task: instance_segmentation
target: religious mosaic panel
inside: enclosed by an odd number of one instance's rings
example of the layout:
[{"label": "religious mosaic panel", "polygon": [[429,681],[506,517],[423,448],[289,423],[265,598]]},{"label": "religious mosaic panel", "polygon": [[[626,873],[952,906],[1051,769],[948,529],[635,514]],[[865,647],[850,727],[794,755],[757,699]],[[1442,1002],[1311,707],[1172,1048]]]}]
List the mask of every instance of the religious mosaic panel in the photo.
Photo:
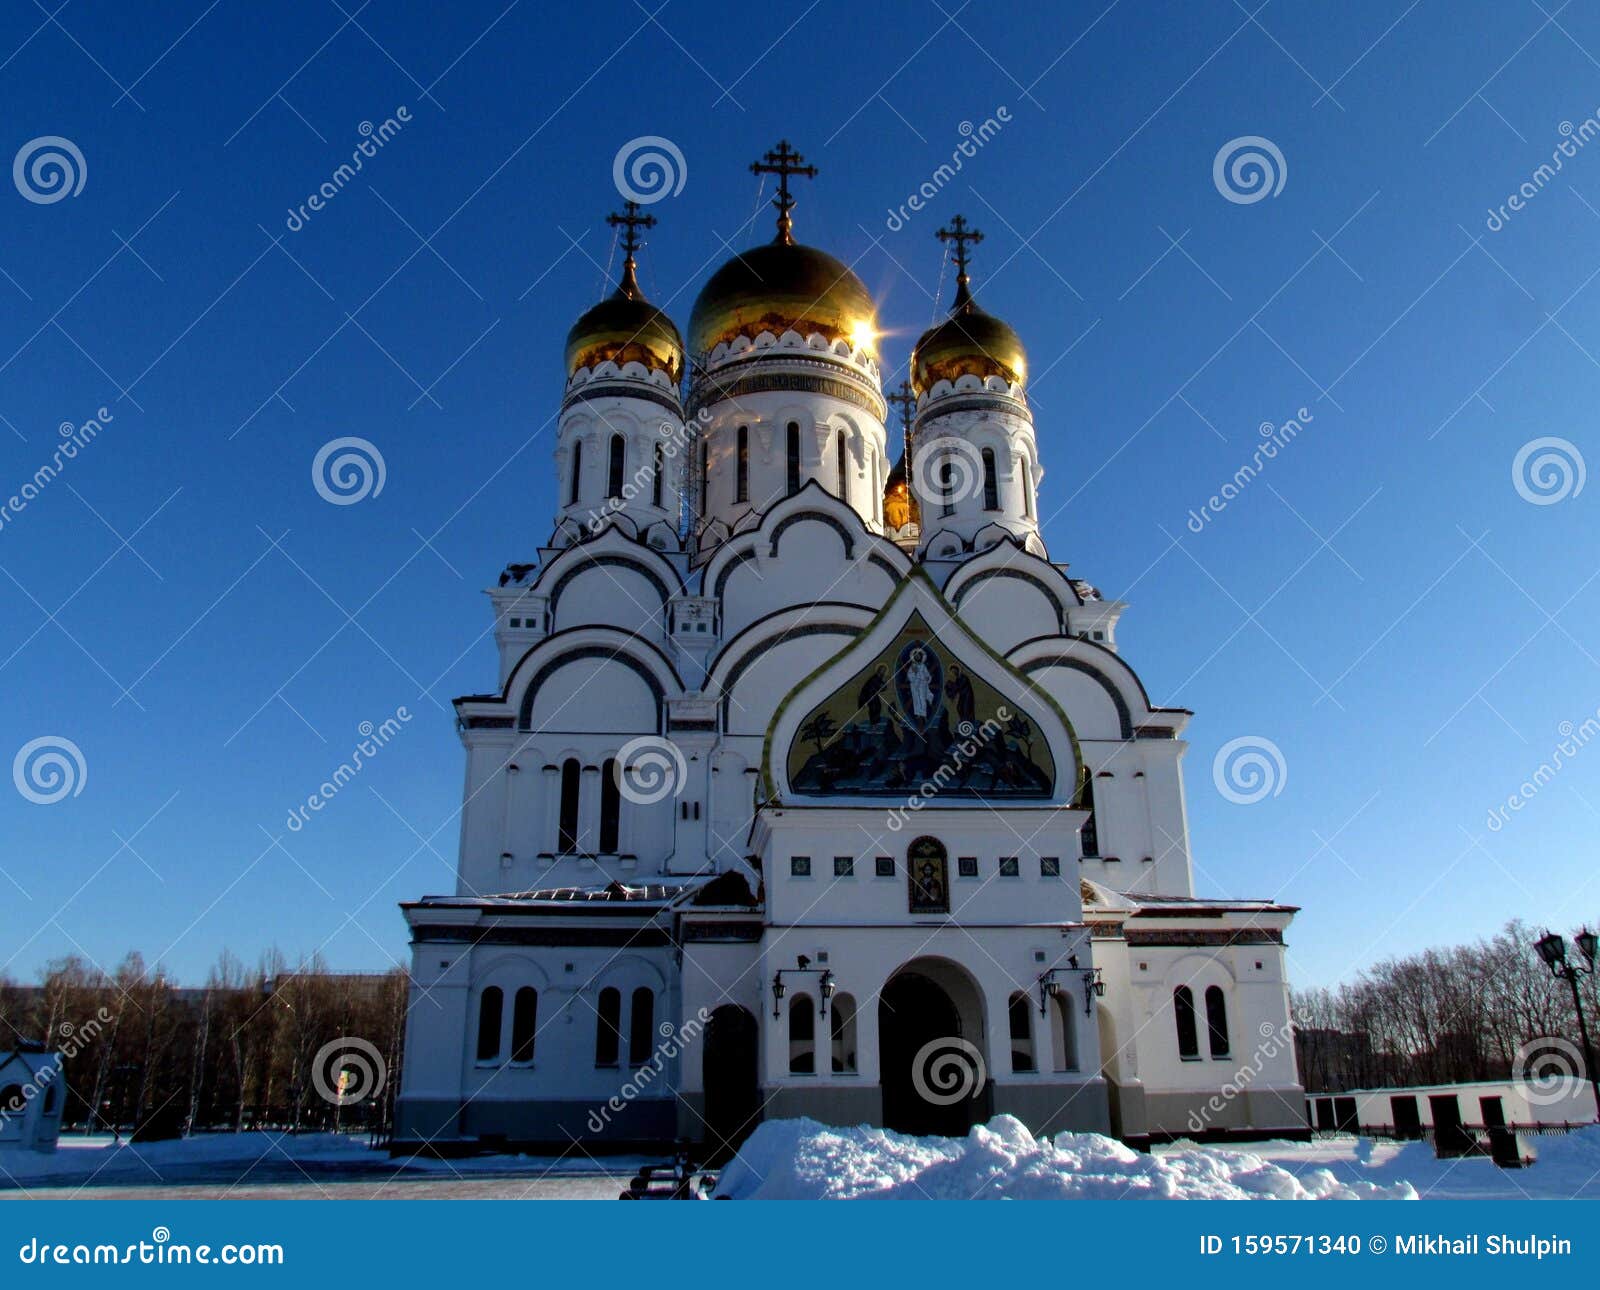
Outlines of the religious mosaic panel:
[{"label": "religious mosaic panel", "polygon": [[840,795],[855,794],[1001,798],[1046,796],[1053,790],[1055,771],[1052,753],[1041,731],[995,688],[968,670],[940,643],[922,616],[913,615],[893,641],[838,691],[806,715],[790,748],[787,770],[791,790],[797,794]]}]

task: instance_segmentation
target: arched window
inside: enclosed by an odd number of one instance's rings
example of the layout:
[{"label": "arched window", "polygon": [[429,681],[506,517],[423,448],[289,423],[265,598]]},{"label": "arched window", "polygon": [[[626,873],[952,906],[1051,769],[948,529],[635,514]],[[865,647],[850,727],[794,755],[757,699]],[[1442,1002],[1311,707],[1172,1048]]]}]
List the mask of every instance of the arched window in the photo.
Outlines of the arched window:
[{"label": "arched window", "polygon": [[1033,471],[1030,462],[1024,457],[1019,460],[1023,505],[1025,518],[1032,519],[1034,515]]},{"label": "arched window", "polygon": [[569,758],[562,765],[560,790],[558,851],[567,854],[577,851],[578,845],[578,828],[581,774],[581,767],[577,758]]},{"label": "arched window", "polygon": [[479,1063],[497,1060],[501,1049],[503,998],[503,992],[499,987],[489,986],[482,991],[480,998],[476,1055]]},{"label": "arched window", "polygon": [[14,1116],[20,1117],[26,1105],[22,1086],[18,1084],[11,1084],[0,1088],[0,1123]]},{"label": "arched window", "polygon": [[793,1074],[815,1074],[815,1003],[809,995],[803,993],[793,996],[789,1009],[789,1071]]},{"label": "arched window", "polygon": [[995,455],[993,449],[987,447],[982,450],[984,501],[984,508],[990,511],[999,510],[999,497]]},{"label": "arched window", "polygon": [[599,993],[595,1054],[595,1066],[600,1067],[613,1067],[618,1065],[621,1038],[620,1027],[621,1000],[620,991],[613,987],[606,987]]},{"label": "arched window", "polygon": [[1014,1072],[1023,1073],[1036,1071],[1031,1018],[1032,1007],[1028,997],[1023,991],[1011,994],[1008,1006],[1009,1028],[1011,1043],[1011,1067]]},{"label": "arched window", "polygon": [[800,425],[795,422],[788,422],[786,429],[786,495],[792,495],[798,492],[801,486],[800,441]]},{"label": "arched window", "polygon": [[708,508],[709,498],[709,446],[703,438],[699,444],[698,457],[699,491],[702,510]]},{"label": "arched window", "polygon": [[658,508],[662,507],[663,503],[664,454],[662,445],[658,442],[654,445],[653,462],[652,505]]},{"label": "arched window", "polygon": [[853,996],[849,994],[838,994],[832,1001],[830,1010],[831,1022],[831,1064],[834,1073],[856,1074],[858,1070],[857,1060],[856,1017],[857,1007]]},{"label": "arched window", "polygon": [[1204,995],[1210,1055],[1214,1058],[1226,1058],[1230,1052],[1226,1004],[1224,993],[1220,987],[1213,985],[1206,989]]},{"label": "arched window", "polygon": [[1052,1050],[1055,1071],[1074,1071],[1078,1069],[1075,1016],[1076,1010],[1070,1001],[1068,993],[1064,991],[1053,999]]},{"label": "arched window", "polygon": [[1082,855],[1086,858],[1099,857],[1099,844],[1093,780],[1093,772],[1086,767],[1082,786],[1075,807],[1089,813],[1081,828],[1080,835]]},{"label": "arched window", "polygon": [[645,1064],[650,1058],[654,1045],[654,992],[647,987],[637,987],[631,997],[629,1032],[629,1064],[636,1068]]},{"label": "arched window", "polygon": [[531,1063],[533,1059],[537,1026],[538,993],[533,987],[523,986],[516,991],[513,1003],[511,1061],[515,1063]]},{"label": "arched window", "polygon": [[1199,1049],[1197,1025],[1193,994],[1190,988],[1185,985],[1176,988],[1173,995],[1176,1020],[1178,1046],[1180,1058],[1188,1060],[1199,1059]]},{"label": "arched window", "polygon": [[581,439],[575,441],[573,445],[572,465],[569,492],[569,505],[577,504],[580,498],[583,443]]},{"label": "arched window", "polygon": [[749,502],[749,426],[740,424],[736,433],[736,457],[735,502]]},{"label": "arched window", "polygon": [[956,491],[955,466],[950,452],[946,451],[941,456],[938,467],[938,491],[943,500],[942,505],[942,515],[947,516],[954,515],[956,508]]},{"label": "arched window", "polygon": [[614,433],[610,439],[609,456],[607,498],[620,501],[623,494],[623,485],[625,470],[625,439],[620,433]]},{"label": "arched window", "polygon": [[844,431],[840,430],[836,436],[836,465],[838,481],[838,496],[843,502],[849,503],[848,464],[848,450]]},{"label": "arched window", "polygon": [[615,758],[606,760],[602,768],[601,785],[601,806],[599,848],[600,853],[610,855],[617,853],[619,845],[620,796],[619,777],[619,767]]}]

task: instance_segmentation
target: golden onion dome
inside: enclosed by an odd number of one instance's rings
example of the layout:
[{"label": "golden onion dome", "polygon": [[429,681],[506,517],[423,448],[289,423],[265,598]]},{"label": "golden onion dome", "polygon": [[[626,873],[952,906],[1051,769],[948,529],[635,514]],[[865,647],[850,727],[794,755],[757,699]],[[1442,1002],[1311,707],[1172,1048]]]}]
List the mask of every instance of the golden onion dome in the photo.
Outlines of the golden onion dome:
[{"label": "golden onion dome", "polygon": [[887,477],[883,497],[883,513],[885,526],[892,531],[897,531],[905,527],[908,521],[920,525],[920,507],[916,497],[909,487],[905,456],[903,452]]},{"label": "golden onion dome", "polygon": [[973,375],[982,380],[995,375],[1014,385],[1025,382],[1027,370],[1026,352],[1019,336],[1008,324],[981,309],[971,295],[968,278],[964,271],[958,276],[956,301],[950,315],[921,335],[912,353],[911,384],[919,397],[940,380],[954,381],[964,375]]},{"label": "golden onion dome", "polygon": [[753,247],[728,261],[712,275],[695,302],[688,327],[694,354],[705,355],[721,343],[730,343],[742,336],[753,339],[764,330],[779,335],[790,329],[804,337],[817,332],[830,341],[845,339],[858,348],[873,349],[876,337],[876,308],[861,280],[837,258],[817,249],[784,240]]},{"label": "golden onion dome", "polygon": [[568,333],[565,350],[566,373],[569,377],[583,366],[591,369],[608,360],[619,366],[636,360],[649,370],[664,372],[675,386],[682,374],[684,361],[683,341],[673,321],[646,300],[637,282],[634,261],[631,253],[625,261],[618,290],[582,314]]}]

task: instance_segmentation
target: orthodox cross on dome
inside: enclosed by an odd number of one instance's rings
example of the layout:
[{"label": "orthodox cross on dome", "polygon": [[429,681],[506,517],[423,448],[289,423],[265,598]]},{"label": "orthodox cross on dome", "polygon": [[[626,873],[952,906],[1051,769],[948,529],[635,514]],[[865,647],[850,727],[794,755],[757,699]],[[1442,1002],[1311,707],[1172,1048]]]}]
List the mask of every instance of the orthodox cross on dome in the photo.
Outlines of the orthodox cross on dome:
[{"label": "orthodox cross on dome", "polygon": [[902,381],[897,391],[886,396],[888,402],[899,407],[901,415],[906,468],[909,473],[913,439],[913,420],[916,398],[909,381]]},{"label": "orthodox cross on dome", "polygon": [[815,177],[818,172],[814,165],[803,165],[804,157],[793,149],[787,140],[781,140],[776,150],[767,151],[761,160],[750,165],[751,172],[759,175],[771,173],[779,176],[777,196],[772,201],[779,212],[777,241],[784,244],[793,244],[791,211],[796,202],[789,189],[789,176]]},{"label": "orthodox cross on dome", "polygon": [[967,244],[982,242],[984,235],[980,230],[969,228],[963,215],[958,214],[953,217],[950,227],[937,229],[936,235],[941,242],[950,242],[955,244],[952,255],[957,267],[957,292],[954,308],[958,310],[972,302],[969,285]]},{"label": "orthodox cross on dome", "polygon": [[607,224],[614,228],[623,226],[622,244],[625,257],[619,292],[630,299],[639,298],[640,292],[636,277],[636,253],[640,246],[638,230],[655,226],[658,222],[654,215],[641,213],[641,206],[636,200],[626,200],[624,213],[611,213],[606,218]]}]

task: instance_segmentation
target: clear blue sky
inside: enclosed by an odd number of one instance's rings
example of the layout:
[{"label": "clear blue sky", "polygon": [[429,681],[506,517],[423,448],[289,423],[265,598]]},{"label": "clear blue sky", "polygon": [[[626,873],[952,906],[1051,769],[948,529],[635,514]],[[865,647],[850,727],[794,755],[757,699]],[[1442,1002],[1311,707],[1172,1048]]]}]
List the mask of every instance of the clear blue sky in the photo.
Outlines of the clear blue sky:
[{"label": "clear blue sky", "polygon": [[[320,2],[144,6],[77,0],[58,14],[21,2],[0,13],[0,161],[39,135],[72,139],[87,163],[82,192],[51,204],[0,195],[0,497],[14,493],[56,449],[59,425],[112,411],[106,431],[0,531],[0,753],[47,735],[71,739],[89,767],[82,793],[49,806],[0,792],[0,960],[18,978],[71,951],[111,964],[131,947],[195,980],[224,946],[250,961],[266,946],[377,968],[406,953],[397,901],[451,888],[463,764],[448,701],[493,681],[485,586],[549,534],[551,451],[566,327],[605,287],[614,153],[635,135],[667,136],[688,163],[683,192],[657,204],[642,278],[679,320],[727,249],[769,236],[747,162],[785,135],[822,168],[797,213],[799,235],[853,262],[881,303],[888,363],[902,367],[941,275],[935,227],[960,210],[988,234],[975,259],[979,297],[1029,344],[1051,554],[1130,606],[1119,639],[1157,702],[1194,708],[1186,780],[1201,891],[1280,898],[1305,907],[1291,935],[1296,984],[1337,981],[1378,956],[1486,934],[1511,915],[1566,925],[1600,911],[1591,855],[1600,804],[1600,747],[1585,748],[1497,833],[1486,819],[1600,703],[1596,521],[1600,483],[1550,506],[1523,500],[1511,470],[1524,443],[1556,435],[1600,465],[1600,140],[1580,147],[1497,232],[1485,221],[1600,104],[1600,12],[1502,1],[1139,0],[1026,8],[955,2],[771,7]],[[383,492],[354,506],[329,506],[310,483],[317,448],[351,434],[379,444],[388,468]],[[330,807],[295,835],[283,823],[360,737],[402,704],[417,718]],[[1288,768],[1281,792],[1249,806],[1229,802],[1212,783],[1216,750],[1245,735],[1273,741]],[[1250,134],[1271,139],[1287,163],[1282,192],[1251,204],[1225,200],[1212,180],[1218,149]],[[1297,440],[1197,535],[1185,523],[1255,450],[1259,428],[1306,407],[1314,418]],[[885,220],[983,119],[1006,107],[1011,121],[899,232]],[[405,105],[412,120],[299,232],[285,221],[379,123]]]}]

